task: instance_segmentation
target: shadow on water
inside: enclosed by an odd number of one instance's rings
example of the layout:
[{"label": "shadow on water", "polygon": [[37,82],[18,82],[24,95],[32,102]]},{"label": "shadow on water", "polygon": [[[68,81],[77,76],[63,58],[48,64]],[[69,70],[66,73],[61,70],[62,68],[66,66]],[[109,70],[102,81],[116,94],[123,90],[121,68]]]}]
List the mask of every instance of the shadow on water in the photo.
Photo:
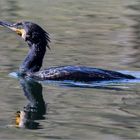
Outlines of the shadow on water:
[{"label": "shadow on water", "polygon": [[17,111],[16,116],[16,127],[22,128],[33,129],[37,129],[41,128],[40,124],[36,121],[45,119],[44,116],[46,113],[46,109],[47,105],[44,100],[43,97],[42,93],[42,89],[43,89],[41,84],[30,79],[25,79],[21,78],[19,81],[20,84],[24,93],[24,94],[29,102],[21,111]]}]

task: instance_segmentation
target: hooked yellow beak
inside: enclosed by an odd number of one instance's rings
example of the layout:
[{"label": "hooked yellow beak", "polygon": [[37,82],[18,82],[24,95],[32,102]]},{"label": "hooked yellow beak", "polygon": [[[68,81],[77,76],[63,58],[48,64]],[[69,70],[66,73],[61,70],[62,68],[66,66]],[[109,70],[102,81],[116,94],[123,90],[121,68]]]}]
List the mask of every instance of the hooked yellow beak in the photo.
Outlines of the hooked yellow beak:
[{"label": "hooked yellow beak", "polygon": [[25,39],[26,35],[26,33],[25,29],[22,28],[20,29],[14,24],[8,22],[2,21],[0,21],[0,25],[4,27],[6,27],[12,30],[13,31],[14,31],[24,39]]},{"label": "hooked yellow beak", "polygon": [[25,38],[26,32],[24,29],[18,29],[14,27],[10,27],[11,30],[15,31],[18,35],[22,36],[22,38]]}]

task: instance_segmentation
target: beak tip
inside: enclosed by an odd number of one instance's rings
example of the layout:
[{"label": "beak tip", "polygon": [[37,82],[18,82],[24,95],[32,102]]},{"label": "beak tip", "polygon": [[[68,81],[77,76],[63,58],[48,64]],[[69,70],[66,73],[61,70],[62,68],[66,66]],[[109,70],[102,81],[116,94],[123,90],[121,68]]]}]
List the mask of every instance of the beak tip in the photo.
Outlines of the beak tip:
[{"label": "beak tip", "polygon": [[0,26],[4,27],[8,27],[8,28],[12,27],[13,24],[9,22],[4,21],[0,21]]}]

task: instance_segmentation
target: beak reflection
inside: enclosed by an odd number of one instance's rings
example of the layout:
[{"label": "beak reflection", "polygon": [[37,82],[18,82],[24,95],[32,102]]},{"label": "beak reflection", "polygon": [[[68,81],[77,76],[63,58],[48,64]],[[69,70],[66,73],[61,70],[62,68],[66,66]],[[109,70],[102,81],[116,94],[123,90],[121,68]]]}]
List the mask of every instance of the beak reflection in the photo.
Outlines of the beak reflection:
[{"label": "beak reflection", "polygon": [[32,80],[26,79],[20,79],[20,84],[23,90],[24,94],[29,102],[23,109],[24,110],[18,111],[16,112],[15,121],[15,123],[16,127],[20,128],[33,129],[38,129],[42,128],[38,120],[42,120],[46,118],[44,116],[46,113],[46,109],[47,107],[45,102],[43,98],[42,91],[42,85],[39,83]]}]

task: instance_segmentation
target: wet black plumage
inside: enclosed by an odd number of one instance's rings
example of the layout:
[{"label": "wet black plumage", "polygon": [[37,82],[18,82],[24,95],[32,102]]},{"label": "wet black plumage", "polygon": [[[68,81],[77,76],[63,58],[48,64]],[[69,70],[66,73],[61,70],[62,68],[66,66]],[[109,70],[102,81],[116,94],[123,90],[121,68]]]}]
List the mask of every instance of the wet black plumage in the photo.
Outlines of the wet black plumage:
[{"label": "wet black plumage", "polygon": [[97,81],[108,80],[127,79],[136,79],[133,76],[114,71],[99,69],[90,67],[82,66],[63,66],[50,68],[42,70],[39,69],[43,66],[42,65],[44,56],[46,52],[46,47],[49,48],[49,43],[50,41],[49,34],[43,29],[38,25],[34,23],[25,21],[12,24],[8,22],[6,22],[0,21],[0,25],[7,27],[15,31],[27,42],[29,47],[29,51],[22,63],[19,70],[21,74],[40,80],[65,80],[84,81]]},{"label": "wet black plumage", "polygon": [[30,22],[23,22],[22,24],[24,27],[27,33],[25,38],[25,42],[26,40],[30,49],[28,53],[20,67],[20,71],[23,72],[35,72],[39,71],[42,65],[44,56],[46,52],[46,45],[49,49],[49,43],[50,41],[48,33],[45,31],[39,26]]}]

